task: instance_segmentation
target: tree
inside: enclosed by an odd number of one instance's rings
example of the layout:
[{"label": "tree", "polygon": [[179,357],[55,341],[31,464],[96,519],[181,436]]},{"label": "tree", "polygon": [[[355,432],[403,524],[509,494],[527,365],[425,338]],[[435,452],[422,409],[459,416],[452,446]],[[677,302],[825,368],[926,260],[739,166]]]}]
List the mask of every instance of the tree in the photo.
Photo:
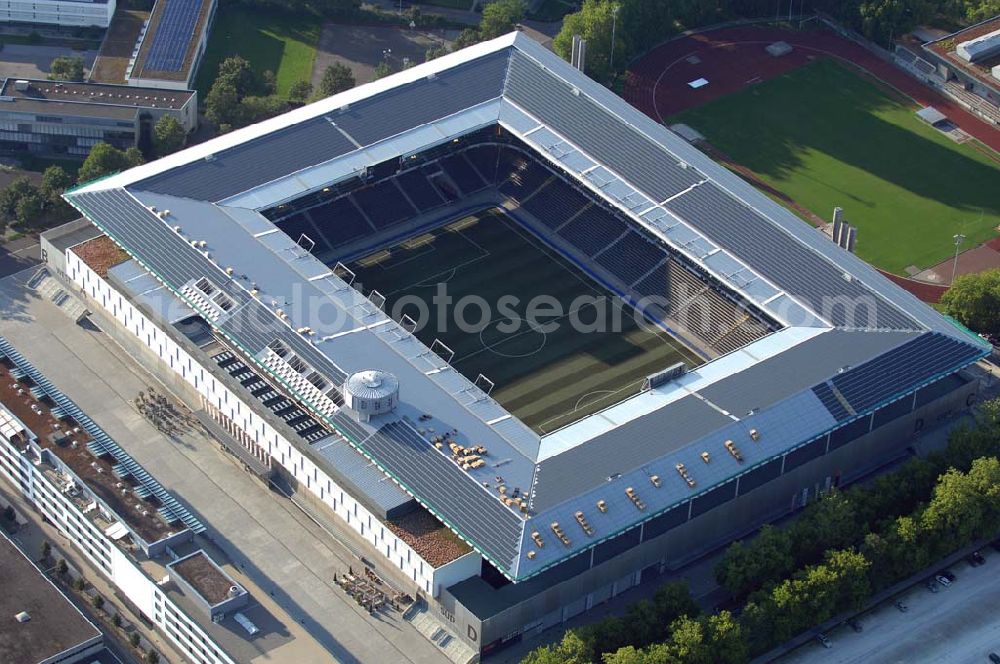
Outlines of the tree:
[{"label": "tree", "polygon": [[262,91],[249,61],[238,55],[225,58],[220,64],[213,86],[220,83],[232,85],[239,97]]},{"label": "tree", "polygon": [[105,603],[104,597],[99,594],[95,594],[91,599],[91,603],[93,607],[97,610],[101,610]]},{"label": "tree", "polygon": [[23,224],[32,222],[41,211],[42,196],[37,186],[26,176],[21,176],[13,180],[4,190],[0,191],[0,233],[4,230],[8,222],[15,222]]},{"label": "tree", "polygon": [[324,72],[316,93],[320,98],[331,96],[350,89],[355,86],[355,79],[351,70],[346,65],[336,62],[331,65],[327,66]]},{"label": "tree", "polygon": [[138,148],[130,147],[124,152],[104,142],[100,142],[93,146],[89,154],[78,172],[78,182],[83,183],[142,164],[142,156]]},{"label": "tree", "polygon": [[111,618],[112,623],[115,627],[120,629],[122,627],[123,621],[120,614],[116,611]]},{"label": "tree", "polygon": [[37,191],[25,196],[20,199],[17,204],[15,214],[15,218],[20,225],[29,226],[36,225],[41,219],[44,208],[45,202],[42,196]]},{"label": "tree", "polygon": [[134,648],[138,648],[140,644],[141,640],[140,635],[136,632],[132,632],[129,636],[129,641],[130,645]]},{"label": "tree", "polygon": [[313,94],[313,85],[308,81],[302,80],[294,82],[289,90],[288,97],[289,101],[296,104],[305,104]]},{"label": "tree", "polygon": [[260,88],[259,92],[264,95],[272,95],[276,93],[277,89],[277,80],[273,70],[266,70],[261,74],[260,81]]},{"label": "tree", "polygon": [[245,126],[259,122],[278,115],[289,109],[286,101],[277,95],[270,95],[265,97],[247,96],[241,101],[237,118],[238,126]]},{"label": "tree", "polygon": [[392,67],[387,61],[383,60],[375,68],[373,74],[375,80],[381,79],[394,73]]},{"label": "tree", "polygon": [[515,26],[524,20],[526,9],[524,0],[495,0],[483,6],[479,30],[480,39],[487,40],[495,38],[514,30]]},{"label": "tree", "polygon": [[737,542],[730,546],[715,569],[716,580],[736,598],[744,597],[770,580],[786,577],[795,567],[795,560],[792,554],[792,540],[788,533],[767,524],[759,532],[756,538],[749,543]]},{"label": "tree", "polygon": [[943,296],[940,303],[946,312],[971,329],[990,337],[1000,337],[1000,268],[979,273],[960,276]]},{"label": "tree", "polygon": [[186,133],[183,126],[172,115],[163,115],[156,123],[153,130],[153,144],[156,155],[161,157],[172,153],[180,149],[183,145],[186,137]]},{"label": "tree", "polygon": [[41,548],[41,559],[48,559],[51,554],[51,544],[47,540],[43,540]]},{"label": "tree", "polygon": [[212,86],[206,98],[206,117],[221,128],[224,125],[233,125],[239,111],[240,97],[235,86],[226,80],[218,79]]},{"label": "tree", "polygon": [[48,80],[61,81],[74,81],[78,82],[84,80],[84,62],[82,57],[76,56],[58,56],[50,63],[50,71],[48,75]]},{"label": "tree", "polygon": [[15,511],[11,505],[7,505],[3,510],[2,514],[4,519],[10,522],[14,522],[16,517]]},{"label": "tree", "polygon": [[749,650],[740,624],[729,611],[724,610],[709,617],[705,629],[711,661],[718,664],[737,664],[749,660]]},{"label": "tree", "polygon": [[64,558],[60,558],[56,566],[56,572],[60,577],[64,576],[68,571],[68,564]]},{"label": "tree", "polygon": [[147,652],[145,658],[146,664],[158,664],[160,660],[158,652],[152,649]]},{"label": "tree", "polygon": [[[611,68],[612,38],[615,8],[619,6],[612,0],[586,0],[578,13],[567,15],[564,19],[562,28],[553,41],[553,46],[557,53],[566,60],[570,59],[573,36],[577,33],[587,41],[587,50],[584,70],[587,75],[601,83],[611,82],[614,73]],[[616,67],[626,64],[628,54],[625,47],[623,30],[615,30],[615,55]]]},{"label": "tree", "polygon": [[81,576],[76,577],[73,583],[73,587],[78,591],[84,591],[87,585],[85,579]]},{"label": "tree", "polygon": [[57,165],[51,165],[43,172],[40,190],[43,197],[51,204],[56,205],[64,202],[61,197],[65,190],[73,184],[73,178],[61,167]]}]

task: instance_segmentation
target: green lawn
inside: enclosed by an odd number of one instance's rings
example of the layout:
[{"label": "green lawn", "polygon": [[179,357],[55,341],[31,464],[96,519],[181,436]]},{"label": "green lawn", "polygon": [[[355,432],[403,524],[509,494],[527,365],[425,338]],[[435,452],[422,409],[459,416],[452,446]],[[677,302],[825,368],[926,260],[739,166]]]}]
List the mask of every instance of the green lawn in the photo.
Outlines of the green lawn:
[{"label": "green lawn", "polygon": [[857,254],[878,267],[901,274],[912,264],[925,269],[953,255],[953,234],[966,234],[966,249],[995,236],[1000,219],[1000,165],[983,146],[956,143],[915,117],[912,103],[832,61],[821,60],[785,75],[678,115],[669,122],[684,122],[701,131],[713,145],[760,175],[762,179],[808,209],[829,220],[833,207],[844,207],[846,219],[859,228]]},{"label": "green lawn", "polygon": [[264,13],[239,7],[219,7],[206,52],[198,73],[196,86],[203,101],[217,73],[218,64],[227,57],[238,54],[247,59],[257,72],[272,70],[277,78],[277,93],[286,95],[291,85],[298,80],[310,80],[317,46],[322,27],[320,20],[312,15],[299,17]]}]

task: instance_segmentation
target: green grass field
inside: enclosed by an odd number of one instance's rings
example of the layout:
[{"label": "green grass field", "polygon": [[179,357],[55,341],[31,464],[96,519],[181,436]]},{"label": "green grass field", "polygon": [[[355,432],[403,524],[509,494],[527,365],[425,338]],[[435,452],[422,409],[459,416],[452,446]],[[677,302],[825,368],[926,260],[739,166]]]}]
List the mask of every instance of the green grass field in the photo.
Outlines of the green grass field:
[{"label": "green grass field", "polygon": [[711,143],[796,202],[829,221],[834,206],[844,207],[846,218],[858,228],[857,254],[877,266],[902,275],[911,264],[924,269],[949,258],[954,252],[953,237],[957,232],[967,235],[966,249],[993,237],[1000,222],[1000,165],[982,145],[957,144],[917,118],[912,102],[825,58],[767,82],[677,115],[669,121],[687,123],[702,132]]},{"label": "green grass field", "polygon": [[[611,295],[582,272],[502,214],[492,211],[410,239],[385,252],[378,252],[349,266],[366,293],[373,288],[387,297],[385,309],[398,318],[397,312],[407,313],[419,321],[415,306],[396,308],[402,298],[415,296],[429,304],[439,283],[447,283],[447,293],[455,302],[442,324],[434,307],[429,307],[430,323],[416,332],[419,339],[430,347],[437,338],[456,352],[451,364],[472,381],[481,373],[497,385],[491,395],[518,418],[540,432],[551,431],[637,392],[645,376],[683,360],[693,367],[703,362],[667,333],[637,324],[633,309],[625,307],[617,331],[611,323],[602,331],[578,330],[572,323],[575,319],[597,329],[596,320],[613,321],[610,303],[602,317],[596,304],[579,302],[577,297]],[[456,323],[463,296],[480,296],[494,315],[474,329],[461,329]],[[529,302],[537,296],[550,296],[560,303],[564,316],[533,316],[539,327],[530,327],[526,321]],[[465,307],[463,320],[476,325],[483,319],[479,306]],[[518,297],[518,303],[501,311],[501,297]]]},{"label": "green grass field", "polygon": [[216,76],[219,63],[227,57],[238,54],[248,60],[256,72],[273,71],[276,77],[278,94],[286,96],[292,84],[299,80],[310,80],[322,26],[321,21],[311,16],[298,17],[279,14],[270,14],[234,6],[219,7],[204,58],[199,70],[196,83],[200,99],[204,100]]}]

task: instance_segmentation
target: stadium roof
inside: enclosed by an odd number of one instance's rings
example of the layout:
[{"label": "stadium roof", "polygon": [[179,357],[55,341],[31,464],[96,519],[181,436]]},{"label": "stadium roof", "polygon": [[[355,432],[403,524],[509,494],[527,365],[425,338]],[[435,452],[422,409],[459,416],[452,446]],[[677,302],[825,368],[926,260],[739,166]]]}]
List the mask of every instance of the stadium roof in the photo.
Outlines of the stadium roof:
[{"label": "stadium roof", "polygon": [[[296,393],[313,411],[513,580],[524,579],[647,520],[651,532],[674,518],[676,507],[696,514],[725,498],[738,475],[763,479],[790,450],[803,460],[816,452],[815,439],[985,355],[988,345],[954,325],[678,137],[525,36],[514,33],[449,55],[69,192],[71,203],[265,370],[268,345],[278,339],[335,385],[352,372],[377,367],[399,377],[402,402],[394,417],[359,423],[343,412],[331,412],[313,396]],[[663,242],[779,321],[784,328],[674,380],[543,437],[525,426],[257,212],[352,177],[385,160],[416,153],[498,123]],[[431,444],[418,422],[428,412],[437,431],[458,429],[461,442],[482,443],[503,466],[465,472]],[[509,487],[519,487],[531,498],[528,517],[510,508],[482,484],[500,471]],[[203,277],[229,296],[233,305],[223,312],[192,300],[184,289]],[[692,488],[677,475],[675,464],[684,463],[697,483]],[[743,453],[741,464],[721,446],[728,439]],[[548,524],[562,523],[568,543],[555,539]],[[576,511],[584,511],[593,535],[576,526]],[[625,494],[628,486],[639,494],[644,510]],[[304,303],[321,302],[336,314],[332,316]],[[711,448],[713,463],[703,464],[700,453]],[[295,332],[306,325],[316,332],[311,338]],[[534,545],[535,530],[547,546]]]}]

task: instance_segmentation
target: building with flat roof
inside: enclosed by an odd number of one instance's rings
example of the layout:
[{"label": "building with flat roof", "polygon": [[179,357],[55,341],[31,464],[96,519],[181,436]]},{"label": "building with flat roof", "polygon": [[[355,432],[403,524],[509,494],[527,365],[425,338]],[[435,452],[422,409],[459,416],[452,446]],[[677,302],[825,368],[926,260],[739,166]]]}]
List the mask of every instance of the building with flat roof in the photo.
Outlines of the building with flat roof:
[{"label": "building with flat roof", "polygon": [[217,0],[156,0],[149,18],[139,35],[135,52],[126,72],[126,78],[129,85],[165,89],[189,90],[193,88],[196,74],[206,48],[217,5]]},{"label": "building with flat roof", "polygon": [[102,633],[4,533],[0,530],[0,587],[4,588],[0,596],[0,614],[4,623],[0,630],[0,661],[27,664],[70,664],[95,661],[104,647]]},{"label": "building with flat roof", "polygon": [[[6,339],[0,336],[0,476],[34,505],[103,576],[116,586],[120,594],[169,638],[192,661],[201,664],[230,664],[252,660],[268,653],[275,641],[264,636],[256,645],[241,637],[234,614],[250,600],[246,590],[231,581],[202,548],[210,546],[200,537],[206,528],[125,451],[17,352]],[[0,661],[14,662],[63,660],[2,657],[7,629],[0,630]],[[44,608],[24,607],[39,623],[44,629]],[[225,576],[227,598],[220,601],[214,592]],[[17,585],[4,579],[4,601],[15,601],[8,589]],[[211,611],[200,608],[210,587]],[[4,557],[0,557],[0,578],[4,577]],[[184,560],[196,560],[204,564],[185,564]]]},{"label": "building with flat roof", "polygon": [[116,0],[4,0],[0,5],[0,21],[9,22],[78,27],[89,27],[108,28],[116,10]]},{"label": "building with flat roof", "polygon": [[0,88],[0,150],[11,153],[85,158],[96,143],[104,142],[120,149],[149,144],[155,123],[163,116],[173,116],[188,133],[197,127],[197,93],[193,90],[172,90],[92,83],[6,78]]},{"label": "building with flat roof", "polygon": [[[990,352],[989,344],[931,309],[683,140],[525,36],[513,32],[66,193],[66,198],[122,252],[110,269],[86,244],[49,255],[94,307],[115,318],[135,351],[160,357],[167,380],[196,399],[260,461],[364,537],[384,563],[398,568],[460,638],[485,653],[567,620],[903,454],[913,432],[972,403],[977,385],[962,370]],[[655,344],[613,329],[597,346],[580,333],[526,337],[500,354],[491,327],[455,334],[400,313],[390,298],[436,280],[471,289],[584,284],[638,315]]]},{"label": "building with flat roof", "polygon": [[[944,78],[946,82],[957,83],[963,89],[989,102],[995,109],[1000,106],[1000,15],[923,44],[923,56],[935,66],[937,75]],[[1000,125],[1000,112],[995,112],[984,116],[991,121]]]}]

